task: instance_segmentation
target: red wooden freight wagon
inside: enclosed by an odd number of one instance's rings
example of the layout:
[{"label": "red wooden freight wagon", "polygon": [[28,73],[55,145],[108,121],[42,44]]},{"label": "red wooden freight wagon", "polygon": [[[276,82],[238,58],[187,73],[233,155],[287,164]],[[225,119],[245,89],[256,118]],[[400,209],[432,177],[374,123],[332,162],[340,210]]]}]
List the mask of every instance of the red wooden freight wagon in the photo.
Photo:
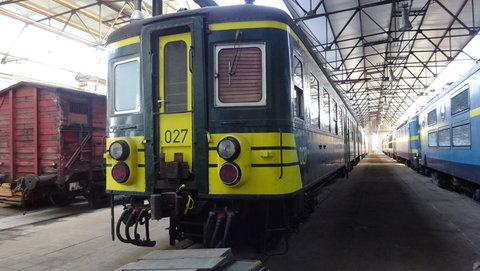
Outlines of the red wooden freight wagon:
[{"label": "red wooden freight wagon", "polygon": [[104,200],[105,180],[103,169],[103,160],[106,119],[106,96],[70,89],[27,82],[21,82],[0,91],[0,201],[22,204],[29,200],[34,201],[48,198],[57,205],[67,205],[74,196],[85,195],[92,205],[96,205],[100,199]]}]

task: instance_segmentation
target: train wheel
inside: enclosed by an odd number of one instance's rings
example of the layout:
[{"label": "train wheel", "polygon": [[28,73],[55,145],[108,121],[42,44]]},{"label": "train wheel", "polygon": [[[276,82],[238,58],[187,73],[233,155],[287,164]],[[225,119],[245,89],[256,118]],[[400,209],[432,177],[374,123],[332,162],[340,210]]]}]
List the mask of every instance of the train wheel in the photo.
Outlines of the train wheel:
[{"label": "train wheel", "polygon": [[444,175],[436,171],[433,171],[431,174],[431,179],[432,183],[433,183],[437,186],[443,188],[445,187],[445,182],[446,184],[445,178],[441,175]]},{"label": "train wheel", "polygon": [[458,178],[454,177],[452,177],[451,180],[451,187],[453,191],[460,192],[462,191],[462,183]]},{"label": "train wheel", "polygon": [[57,193],[55,194],[51,194],[49,198],[50,202],[55,205],[61,207],[66,206],[70,204],[72,200],[71,196],[66,193]]},{"label": "train wheel", "polygon": [[474,191],[473,195],[473,199],[477,201],[480,201],[480,188],[476,188]]}]

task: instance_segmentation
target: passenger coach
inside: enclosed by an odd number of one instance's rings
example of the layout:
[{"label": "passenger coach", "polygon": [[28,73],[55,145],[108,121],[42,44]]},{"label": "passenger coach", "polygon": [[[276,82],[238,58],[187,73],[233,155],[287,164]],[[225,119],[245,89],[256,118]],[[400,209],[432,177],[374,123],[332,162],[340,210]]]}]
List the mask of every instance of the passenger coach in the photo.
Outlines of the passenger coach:
[{"label": "passenger coach", "polygon": [[231,232],[254,232],[250,235],[258,242],[289,231],[314,208],[314,190],[333,174],[347,170],[364,155],[366,140],[358,123],[310,52],[289,16],[282,11],[262,6],[243,5],[226,7],[213,7],[159,16],[133,23],[111,34],[108,41],[109,69],[107,164],[107,188],[111,193],[131,196],[131,201],[118,221],[116,231],[120,240],[138,245],[154,245],[148,238],[142,239],[136,234],[130,237],[129,228],[151,218],[170,217],[170,243],[187,237],[201,239],[206,247],[223,245],[238,235]]}]

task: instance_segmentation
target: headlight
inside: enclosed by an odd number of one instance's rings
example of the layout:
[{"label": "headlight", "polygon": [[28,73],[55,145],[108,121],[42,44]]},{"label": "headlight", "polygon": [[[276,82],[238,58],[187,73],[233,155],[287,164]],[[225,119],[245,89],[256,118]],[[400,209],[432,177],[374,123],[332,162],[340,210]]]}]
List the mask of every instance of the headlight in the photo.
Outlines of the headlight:
[{"label": "headlight", "polygon": [[109,148],[109,153],[111,157],[117,160],[125,160],[129,155],[129,146],[127,142],[123,140],[119,140],[112,143]]},{"label": "headlight", "polygon": [[241,175],[241,171],[239,167],[234,163],[229,163],[227,162],[221,166],[219,173],[220,178],[225,185],[230,185],[228,186],[234,185],[239,182]]},{"label": "headlight", "polygon": [[238,156],[240,152],[240,146],[239,141],[232,137],[226,137],[219,142],[217,147],[217,151],[220,157],[221,157],[226,160],[233,160],[238,157]]},{"label": "headlight", "polygon": [[128,166],[123,162],[118,162],[117,164],[113,166],[111,173],[114,180],[119,183],[123,183],[127,181],[129,177],[130,173],[130,170]]}]

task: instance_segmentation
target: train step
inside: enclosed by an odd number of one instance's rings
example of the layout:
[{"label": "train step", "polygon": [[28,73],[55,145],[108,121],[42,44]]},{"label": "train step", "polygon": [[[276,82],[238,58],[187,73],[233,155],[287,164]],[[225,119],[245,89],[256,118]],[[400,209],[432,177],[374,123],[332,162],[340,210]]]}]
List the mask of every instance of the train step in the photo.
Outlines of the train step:
[{"label": "train step", "polygon": [[217,248],[215,249],[196,249],[174,250],[159,250],[153,251],[140,258],[135,262],[130,263],[121,267],[116,271],[139,270],[187,270],[191,271],[196,270],[244,271],[248,270],[257,271],[267,270],[260,260],[242,260],[234,259],[232,252],[230,248]]}]

